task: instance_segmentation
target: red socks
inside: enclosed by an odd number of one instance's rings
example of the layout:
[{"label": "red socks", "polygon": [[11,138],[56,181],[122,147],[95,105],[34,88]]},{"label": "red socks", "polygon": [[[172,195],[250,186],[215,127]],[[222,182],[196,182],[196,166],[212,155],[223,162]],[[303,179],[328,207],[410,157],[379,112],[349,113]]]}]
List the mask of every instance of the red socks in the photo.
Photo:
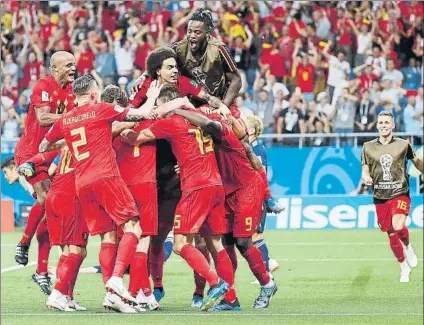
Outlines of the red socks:
[{"label": "red socks", "polygon": [[109,280],[112,275],[115,264],[117,252],[117,245],[114,243],[102,243],[101,246],[99,256],[99,261],[102,272],[102,273],[104,284]]},{"label": "red socks", "polygon": [[229,302],[234,302],[236,299],[236,293],[234,287],[233,289],[234,283],[234,272],[233,268],[232,263],[225,249],[223,249],[214,256],[213,257],[216,270],[219,277],[229,284],[230,289],[225,295],[225,300]]},{"label": "red socks", "polygon": [[219,283],[219,278],[212,270],[206,259],[199,250],[198,250],[190,244],[185,244],[180,252],[180,256],[188,263],[191,268],[201,276],[206,279],[206,280],[211,287]]},{"label": "red socks", "polygon": [[231,261],[234,273],[236,272],[238,265],[237,255],[236,253],[235,246],[233,245],[229,246],[224,246],[225,249]]},{"label": "red socks", "polygon": [[72,270],[72,276],[69,281],[68,293],[67,295],[71,298],[69,299],[73,300],[73,293],[76,282],[81,265],[83,262],[84,258],[80,255],[71,253],[68,258],[73,261],[72,262],[73,267]]},{"label": "red socks", "polygon": [[116,261],[112,276],[116,276],[122,278],[124,274],[126,269],[132,260],[134,256],[139,239],[135,234],[131,232],[126,232],[123,236],[119,244],[118,248]]},{"label": "red socks", "polygon": [[78,272],[83,259],[80,255],[70,253],[64,260],[61,265],[61,270],[57,272],[62,276],[58,280],[55,285],[55,289],[59,291],[65,295],[70,295],[68,290],[71,285],[73,294],[73,287],[74,287]]},{"label": "red socks", "polygon": [[400,231],[396,231],[400,239],[405,246],[408,246],[409,244],[409,231],[407,227],[405,225]]},{"label": "red socks", "polygon": [[154,245],[155,244],[151,243],[149,253],[149,269],[153,282],[155,288],[159,288],[163,287],[162,278],[163,280],[164,251],[164,247],[163,243],[158,246]]},{"label": "red socks", "polygon": [[146,253],[142,252],[136,252],[130,265],[130,274],[129,291],[132,296],[136,297],[140,289],[142,290],[145,296],[150,296],[151,292],[150,280],[149,278],[147,266],[147,259],[148,257]]},{"label": "red socks", "polygon": [[24,231],[23,235],[20,241],[21,244],[30,245],[31,241],[35,234],[39,225],[45,214],[45,210],[44,209],[38,201],[36,202],[35,202],[30,211]]},{"label": "red socks", "polygon": [[48,271],[48,260],[51,247],[48,232],[47,225],[45,220],[41,221],[37,229],[36,237],[38,242],[38,261],[37,272],[40,274],[46,274]]},{"label": "red socks", "polygon": [[242,256],[246,259],[252,272],[255,276],[259,282],[261,286],[268,284],[271,279],[269,274],[266,270],[265,264],[264,264],[262,259],[262,255],[258,248],[256,246],[252,245]]},{"label": "red socks", "polygon": [[395,234],[389,235],[390,246],[392,250],[394,255],[400,264],[401,263],[405,261],[405,259],[403,247],[399,238],[399,236],[396,232]]},{"label": "red socks", "polygon": [[[206,286],[206,280],[196,272],[194,270],[195,289],[194,293],[199,295],[203,297],[204,295],[204,290]],[[210,255],[208,250],[204,245],[201,250],[197,248],[205,257],[209,265],[210,265]]]},{"label": "red socks", "polygon": [[57,265],[56,274],[57,281],[61,281],[59,280],[63,278],[64,275],[62,267],[66,260],[67,260],[68,256],[62,254],[60,257],[60,258]]}]

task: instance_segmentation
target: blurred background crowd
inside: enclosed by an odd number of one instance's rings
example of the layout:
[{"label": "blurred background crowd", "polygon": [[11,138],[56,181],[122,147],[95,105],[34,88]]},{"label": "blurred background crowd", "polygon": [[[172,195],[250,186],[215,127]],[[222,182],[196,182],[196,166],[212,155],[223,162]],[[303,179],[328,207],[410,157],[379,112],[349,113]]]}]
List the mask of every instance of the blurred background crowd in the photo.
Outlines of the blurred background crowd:
[{"label": "blurred background crowd", "polygon": [[[5,1],[1,2],[2,11],[1,26],[1,104],[2,140],[13,140],[19,137],[25,122],[32,87],[35,81],[49,73],[48,64],[51,54],[58,50],[71,51],[76,56],[78,74],[92,74],[102,86],[117,84],[128,91],[132,81],[145,71],[145,59],[151,50],[160,46],[167,46],[183,38],[188,20],[198,7],[208,7],[213,14],[216,28],[212,34],[227,44],[242,75],[243,85],[236,103],[244,117],[253,114],[263,118],[265,134],[277,133],[283,135],[274,141],[272,145],[298,146],[298,140],[284,135],[303,133],[359,133],[375,131],[377,114],[384,109],[392,111],[396,119],[397,130],[419,135],[423,133],[423,55],[424,49],[423,24],[424,3],[416,0],[408,1],[135,1]],[[307,139],[304,145],[317,146],[332,145],[330,138],[315,136]],[[2,141],[2,152],[13,151],[15,142]],[[344,138],[342,144],[351,145],[351,138]],[[416,136],[413,143],[420,144],[423,137]],[[368,139],[360,137],[359,144]]]}]

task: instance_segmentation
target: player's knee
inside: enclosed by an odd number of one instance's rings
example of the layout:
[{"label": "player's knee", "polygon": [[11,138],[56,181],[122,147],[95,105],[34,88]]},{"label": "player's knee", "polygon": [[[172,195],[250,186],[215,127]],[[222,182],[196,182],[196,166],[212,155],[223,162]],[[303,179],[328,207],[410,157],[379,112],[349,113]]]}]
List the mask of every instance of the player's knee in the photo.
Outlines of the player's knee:
[{"label": "player's knee", "polygon": [[44,207],[45,205],[46,198],[47,196],[47,192],[46,192],[42,190],[38,191],[40,192],[36,192],[37,194],[37,201],[40,205]]},{"label": "player's knee", "polygon": [[174,241],[173,250],[175,254],[180,255],[181,251],[185,245],[189,242],[185,236],[181,235],[177,235],[174,237]]},{"label": "player's knee", "polygon": [[394,215],[392,219],[392,226],[394,231],[399,231],[403,229],[405,225],[405,223],[406,217],[403,215],[397,214],[399,215]]},{"label": "player's knee", "polygon": [[252,239],[250,238],[237,238],[236,241],[236,246],[240,253],[243,254],[252,246]]}]

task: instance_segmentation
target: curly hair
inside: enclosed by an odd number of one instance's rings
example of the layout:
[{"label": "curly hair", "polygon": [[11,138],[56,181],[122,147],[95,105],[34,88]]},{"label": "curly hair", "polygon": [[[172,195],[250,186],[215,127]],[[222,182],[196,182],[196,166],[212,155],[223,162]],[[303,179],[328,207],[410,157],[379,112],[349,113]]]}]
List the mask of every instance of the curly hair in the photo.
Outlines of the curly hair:
[{"label": "curly hair", "polygon": [[151,52],[150,53],[146,59],[146,69],[149,76],[154,80],[158,79],[157,71],[162,67],[163,61],[167,59],[172,58],[176,59],[177,56],[174,50],[168,47],[161,47],[156,49]]},{"label": "curly hair", "polygon": [[204,23],[207,34],[208,33],[212,32],[214,28],[213,19],[211,11],[207,9],[201,8],[199,8],[192,16],[189,21],[199,21]]},{"label": "curly hair", "polygon": [[103,102],[110,103],[114,103],[115,100],[118,105],[124,107],[128,106],[128,98],[125,92],[122,90],[117,86],[113,85],[107,85],[101,94],[101,101]]},{"label": "curly hair", "polygon": [[253,115],[252,116],[248,116],[246,119],[249,125],[250,123],[255,130],[254,136],[258,137],[262,134],[264,127],[262,120],[258,117]]}]

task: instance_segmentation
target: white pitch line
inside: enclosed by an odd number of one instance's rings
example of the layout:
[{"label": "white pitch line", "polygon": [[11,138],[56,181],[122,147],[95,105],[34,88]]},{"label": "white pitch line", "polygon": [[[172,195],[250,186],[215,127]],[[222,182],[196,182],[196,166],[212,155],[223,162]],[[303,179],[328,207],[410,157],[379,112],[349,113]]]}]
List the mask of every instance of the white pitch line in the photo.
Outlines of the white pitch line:
[{"label": "white pitch line", "polygon": [[138,314],[105,313],[83,313],[85,312],[77,313],[58,313],[55,312],[51,313],[2,313],[1,316],[50,316],[54,317],[63,316],[68,317],[81,316],[85,317],[90,316],[105,316],[132,317],[137,316],[144,317],[155,316],[153,317],[182,316],[191,316],[195,317],[202,316],[200,317],[208,316],[213,317],[218,316],[245,317],[243,316],[270,317],[280,316],[293,317],[358,317],[381,316],[423,316],[423,313],[266,313],[226,313],[151,313],[147,313],[142,316]]},{"label": "white pitch line", "polygon": [[[25,268],[25,266],[21,265],[16,265],[14,266],[13,266],[1,269],[1,273],[4,273],[13,271]],[[26,266],[28,266],[26,267],[35,265],[38,263],[35,261],[31,261],[33,262],[29,262]]]}]

